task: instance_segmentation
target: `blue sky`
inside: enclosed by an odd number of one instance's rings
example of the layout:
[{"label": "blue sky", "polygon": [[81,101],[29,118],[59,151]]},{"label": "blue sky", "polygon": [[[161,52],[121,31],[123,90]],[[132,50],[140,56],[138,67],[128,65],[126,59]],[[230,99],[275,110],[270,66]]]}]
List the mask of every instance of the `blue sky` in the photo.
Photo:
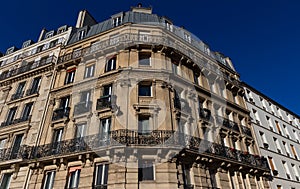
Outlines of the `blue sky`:
[{"label": "blue sky", "polygon": [[300,91],[298,70],[300,67],[298,59],[300,39],[300,1],[294,0],[253,0],[249,1],[241,0],[208,0],[204,1],[196,0],[173,1],[169,0],[139,0],[112,0],[108,1],[100,0],[45,0],[41,1],[33,0],[14,0],[2,2],[0,14],[1,23],[0,38],[0,51],[3,52],[10,46],[15,46],[20,47],[23,41],[30,39],[37,40],[40,30],[44,27],[48,29],[55,29],[64,24],[75,25],[77,15],[79,10],[86,9],[94,16],[97,21],[101,21],[110,17],[110,15],[123,11],[129,10],[130,6],[134,6],[141,2],[145,6],[152,6],[156,14],[169,17],[177,26],[183,26],[188,30],[210,45],[211,49],[222,52],[231,58],[234,64],[236,69],[241,75],[241,79],[268,96],[299,115],[300,109],[300,99],[298,95]]}]

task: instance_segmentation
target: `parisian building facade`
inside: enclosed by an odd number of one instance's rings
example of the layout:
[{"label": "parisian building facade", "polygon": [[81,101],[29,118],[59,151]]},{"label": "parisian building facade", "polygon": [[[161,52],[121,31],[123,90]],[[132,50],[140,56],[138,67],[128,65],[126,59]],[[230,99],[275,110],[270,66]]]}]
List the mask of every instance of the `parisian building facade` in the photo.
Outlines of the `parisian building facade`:
[{"label": "parisian building facade", "polygon": [[299,176],[300,164],[299,158],[300,152],[299,138],[300,134],[299,126],[300,128],[299,116],[285,108],[278,103],[246,84],[244,86],[246,92],[245,97],[247,105],[251,113],[251,121],[257,140],[257,144],[260,149],[261,154],[267,158],[270,166],[273,178],[271,184],[272,188],[283,189],[288,188],[293,189],[300,188]]},{"label": "parisian building facade", "polygon": [[0,132],[0,188],[58,189],[62,188],[129,189],[156,188],[168,189],[219,188],[270,188],[271,172],[267,157],[261,156],[260,147],[256,141],[249,111],[244,98],[245,91],[229,57],[217,52],[211,51],[208,45],[195,37],[187,30],[177,27],[167,18],[152,13],[152,8],[146,8],[139,5],[126,12],[120,12],[99,23],[85,10],[79,13],[75,27],[64,26],[55,31],[42,31],[37,43],[27,42],[19,51],[14,47],[7,50],[6,54],[0,58],[0,117],[1,121]]}]

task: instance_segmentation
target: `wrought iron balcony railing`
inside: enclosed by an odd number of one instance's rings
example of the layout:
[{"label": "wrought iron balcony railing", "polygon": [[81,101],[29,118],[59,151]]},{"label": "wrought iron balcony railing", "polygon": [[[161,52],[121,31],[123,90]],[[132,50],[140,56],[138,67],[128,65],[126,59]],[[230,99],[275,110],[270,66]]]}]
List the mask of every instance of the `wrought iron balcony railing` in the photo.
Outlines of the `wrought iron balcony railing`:
[{"label": "wrought iron balcony railing", "polygon": [[58,119],[68,118],[69,116],[70,111],[70,107],[65,107],[67,108],[61,107],[56,109],[55,109],[53,113],[52,120],[53,121],[60,120]]},{"label": "wrought iron balcony railing", "polygon": [[226,118],[220,116],[216,116],[217,123],[227,128],[234,130],[238,132],[240,132],[239,128],[237,123],[230,120]]},{"label": "wrought iron balcony railing", "polygon": [[248,135],[248,136],[252,137],[252,133],[250,128],[247,127],[242,125],[241,127],[244,134]]},{"label": "wrought iron balcony railing", "polygon": [[100,110],[108,108],[112,108],[112,105],[111,100],[112,96],[110,95],[106,95],[108,96],[103,96],[98,99],[97,98],[97,102],[96,109],[99,110]]},{"label": "wrought iron balcony railing", "polygon": [[31,115],[27,116],[26,116],[16,119],[15,119],[11,121],[6,121],[1,123],[0,128],[3,127],[4,127],[20,123],[28,121],[31,119]]},{"label": "wrought iron balcony railing", "polygon": [[42,59],[38,61],[33,63],[34,64],[29,64],[15,69],[11,70],[8,72],[3,72],[0,76],[0,80],[4,80],[11,77],[16,76],[29,71],[43,66],[49,64],[55,63],[57,59],[55,56],[52,56],[45,59]]},{"label": "wrought iron balcony railing", "polygon": [[24,145],[17,149],[12,148],[0,149],[0,162],[1,162],[14,159],[30,159],[30,155],[32,151],[33,147],[25,145]]},{"label": "wrought iron balcony railing", "polygon": [[75,105],[74,110],[74,115],[78,115],[89,112],[90,110],[91,112],[92,105],[92,101],[87,101],[82,102],[79,102],[79,103]]},{"label": "wrought iron balcony railing", "polygon": [[200,108],[199,110],[199,114],[200,118],[201,118],[207,121],[210,120],[211,116],[211,111],[208,109],[204,108]]},{"label": "wrought iron balcony railing", "polygon": [[22,98],[24,94],[24,91],[21,91],[21,92],[13,94],[11,98],[12,101],[15,100]]}]

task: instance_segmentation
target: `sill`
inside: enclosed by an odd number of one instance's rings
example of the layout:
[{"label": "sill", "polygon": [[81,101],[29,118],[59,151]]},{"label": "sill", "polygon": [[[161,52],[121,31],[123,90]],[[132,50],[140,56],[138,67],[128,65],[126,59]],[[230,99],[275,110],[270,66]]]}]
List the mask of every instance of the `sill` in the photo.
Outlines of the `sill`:
[{"label": "sill", "polygon": [[39,92],[31,95],[27,95],[21,98],[11,101],[7,102],[8,105],[14,103],[25,100],[29,98],[36,97],[39,95]]}]

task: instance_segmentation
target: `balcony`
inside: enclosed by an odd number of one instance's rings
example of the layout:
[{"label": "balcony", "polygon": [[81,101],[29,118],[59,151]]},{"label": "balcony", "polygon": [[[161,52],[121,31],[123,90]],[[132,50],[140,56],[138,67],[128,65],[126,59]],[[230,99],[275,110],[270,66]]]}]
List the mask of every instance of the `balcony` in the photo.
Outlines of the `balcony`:
[{"label": "balcony", "polygon": [[106,136],[104,137],[98,134],[96,135],[85,136],[85,137],[62,141],[58,143],[42,145],[35,148],[35,152],[31,158],[44,158],[49,156],[66,155],[70,155],[75,153],[100,150],[109,147],[121,146],[125,147],[147,146],[152,147],[156,146],[160,148],[164,146],[168,148],[173,147],[183,149],[187,149],[193,153],[199,154],[213,158],[217,160],[224,161],[224,159],[251,167],[255,167],[269,170],[268,164],[266,158],[244,152],[215,143],[209,141],[203,140],[200,138],[168,130],[154,130],[146,134],[142,134],[134,130],[121,129],[112,131]]},{"label": "balcony", "polygon": [[30,157],[31,152],[33,147],[25,145],[23,145],[17,150],[12,148],[0,149],[0,162],[16,159],[29,159]]},{"label": "balcony", "polygon": [[26,96],[35,95],[33,94],[38,94],[40,87],[35,87],[37,88],[32,88],[27,90],[26,92]]},{"label": "balcony", "polygon": [[252,137],[252,133],[250,128],[247,127],[242,125],[241,127],[244,134],[250,137]]},{"label": "balcony", "polygon": [[87,101],[89,102],[79,102],[79,103],[75,105],[74,111],[74,115],[78,115],[89,112],[91,111],[92,103],[92,101]]},{"label": "balcony", "polygon": [[26,116],[21,118],[15,119],[11,121],[6,121],[1,123],[0,128],[16,124],[29,121],[31,118],[31,114],[30,116]]},{"label": "balcony", "polygon": [[107,189],[107,185],[96,185],[95,184],[94,189]]},{"label": "balcony", "polygon": [[42,59],[38,61],[33,63],[34,64],[29,64],[15,69],[11,70],[8,72],[3,72],[0,76],[0,80],[4,80],[12,77],[17,76],[24,73],[40,67],[47,65],[47,64],[51,64],[56,62],[56,57],[54,56],[52,56],[45,59]]},{"label": "balcony", "polygon": [[211,111],[208,109],[204,108],[200,108],[199,110],[199,114],[200,118],[201,118],[207,121],[210,120],[211,116]]},{"label": "balcony", "polygon": [[11,101],[19,99],[23,97],[24,93],[24,91],[21,91],[23,92],[13,94],[11,98]]},{"label": "balcony", "polygon": [[108,108],[112,108],[111,97],[111,95],[106,95],[108,96],[103,96],[98,99],[97,98],[97,102],[96,109],[99,110],[100,110]]},{"label": "balcony", "polygon": [[67,107],[65,108],[62,107],[60,108],[55,109],[53,113],[52,120],[53,121],[59,120],[65,118],[69,118],[70,108],[71,107]]},{"label": "balcony", "polygon": [[230,120],[226,118],[220,116],[216,116],[216,118],[217,124],[221,125],[229,129],[236,130],[234,131],[240,132],[239,128],[237,123]]}]

